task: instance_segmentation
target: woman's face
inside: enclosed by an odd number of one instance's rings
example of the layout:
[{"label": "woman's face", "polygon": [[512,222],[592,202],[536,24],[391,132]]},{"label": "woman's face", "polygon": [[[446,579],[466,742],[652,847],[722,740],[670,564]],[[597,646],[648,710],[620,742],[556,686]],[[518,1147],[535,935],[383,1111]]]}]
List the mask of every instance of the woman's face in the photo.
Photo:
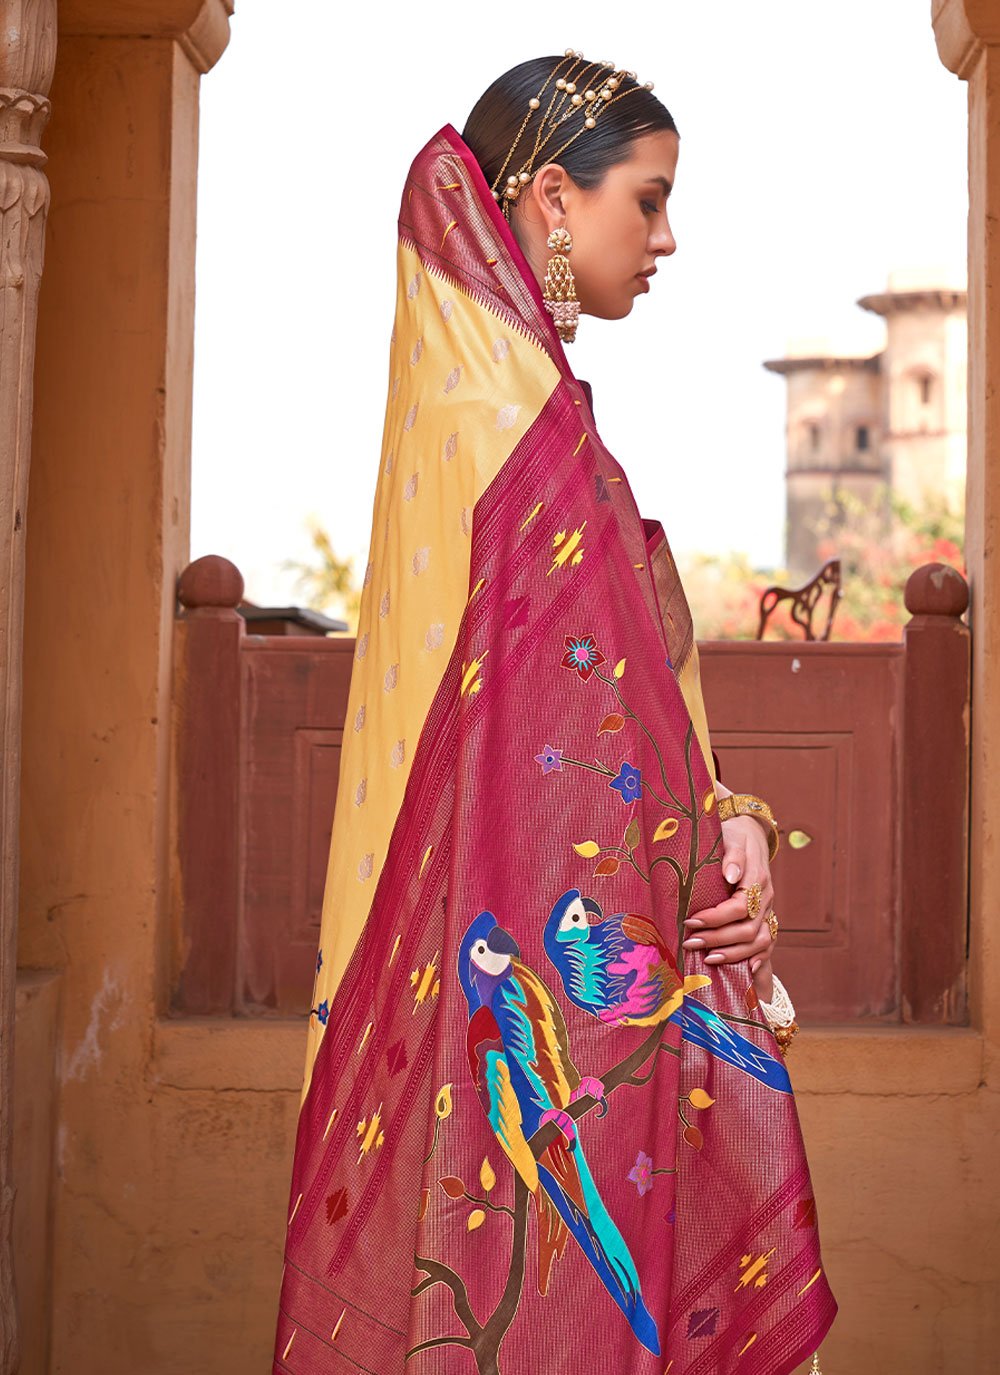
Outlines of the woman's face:
[{"label": "woman's face", "polygon": [[[636,298],[655,286],[650,278],[658,259],[675,251],[676,245],[668,220],[667,202],[675,180],[679,143],[676,132],[657,130],[632,141],[629,159],[612,165],[597,188],[584,190],[553,163],[538,174],[543,180],[525,206],[542,239],[531,246],[537,250],[529,255],[544,275],[544,265],[551,252],[545,245],[549,224],[564,223],[572,234],[573,246],[568,256],[582,312],[605,319],[619,319],[629,314]],[[546,225],[536,213],[544,207]]]}]

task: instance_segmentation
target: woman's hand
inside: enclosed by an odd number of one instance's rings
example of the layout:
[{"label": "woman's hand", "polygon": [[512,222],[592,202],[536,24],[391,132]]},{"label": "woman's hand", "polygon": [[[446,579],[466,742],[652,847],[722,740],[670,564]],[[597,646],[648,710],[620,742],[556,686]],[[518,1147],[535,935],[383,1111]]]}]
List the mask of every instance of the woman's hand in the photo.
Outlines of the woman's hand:
[{"label": "woman's hand", "polygon": [[[714,907],[706,908],[688,917],[684,923],[688,936],[682,948],[704,950],[707,964],[733,963],[750,959],[755,989],[762,1001],[769,1002],[773,995],[771,958],[774,942],[765,918],[772,905],[774,894],[769,865],[767,835],[762,825],[751,816],[739,815],[721,822],[723,845],[722,869],[727,882],[741,885],[740,889]],[[760,884],[761,900],[757,916],[748,918],[746,888],[754,883]]]}]

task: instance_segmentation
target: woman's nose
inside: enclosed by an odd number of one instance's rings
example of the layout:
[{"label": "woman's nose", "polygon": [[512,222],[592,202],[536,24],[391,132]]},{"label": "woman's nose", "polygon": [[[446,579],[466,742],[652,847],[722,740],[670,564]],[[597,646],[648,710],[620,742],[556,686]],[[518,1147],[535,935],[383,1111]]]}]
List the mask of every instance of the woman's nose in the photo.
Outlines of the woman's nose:
[{"label": "woman's nose", "polygon": [[658,254],[671,255],[676,251],[676,240],[668,224],[656,231],[651,237],[649,246],[651,251]]}]

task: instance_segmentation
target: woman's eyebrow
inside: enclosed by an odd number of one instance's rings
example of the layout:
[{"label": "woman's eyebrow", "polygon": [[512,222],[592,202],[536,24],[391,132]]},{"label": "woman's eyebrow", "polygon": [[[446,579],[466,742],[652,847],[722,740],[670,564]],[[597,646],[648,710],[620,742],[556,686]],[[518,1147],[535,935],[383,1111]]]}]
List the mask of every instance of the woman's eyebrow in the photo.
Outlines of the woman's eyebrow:
[{"label": "woman's eyebrow", "polygon": [[652,175],[644,179],[646,184],[655,183],[659,185],[666,196],[669,196],[672,190],[672,184],[667,178],[660,175]]}]

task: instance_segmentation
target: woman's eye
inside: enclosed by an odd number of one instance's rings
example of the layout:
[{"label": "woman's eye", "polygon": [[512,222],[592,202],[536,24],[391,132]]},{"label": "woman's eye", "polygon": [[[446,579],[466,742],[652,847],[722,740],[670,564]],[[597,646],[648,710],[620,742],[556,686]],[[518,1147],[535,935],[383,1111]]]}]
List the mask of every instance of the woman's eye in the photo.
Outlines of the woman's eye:
[{"label": "woman's eye", "polygon": [[657,206],[653,203],[646,201],[641,202],[641,207],[645,213],[657,213]]}]

